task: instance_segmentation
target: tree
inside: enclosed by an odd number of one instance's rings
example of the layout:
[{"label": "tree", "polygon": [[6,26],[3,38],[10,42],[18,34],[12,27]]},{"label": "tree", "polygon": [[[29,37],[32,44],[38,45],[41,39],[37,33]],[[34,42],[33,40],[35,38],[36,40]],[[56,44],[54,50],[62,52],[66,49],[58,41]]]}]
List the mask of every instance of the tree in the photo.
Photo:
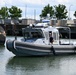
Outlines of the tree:
[{"label": "tree", "polygon": [[57,19],[66,19],[67,17],[67,13],[66,6],[64,5],[59,4],[57,7],[56,5],[54,6],[55,10],[55,15]]},{"label": "tree", "polygon": [[9,14],[8,13],[8,8],[6,7],[2,7],[0,10],[0,15],[3,19],[8,18]]},{"label": "tree", "polygon": [[48,5],[44,7],[41,14],[40,15],[41,19],[42,17],[46,17],[48,13],[49,15],[50,13],[50,17],[52,17],[54,13],[53,7],[48,4]]},{"label": "tree", "polygon": [[75,10],[74,15],[76,18],[76,12]]},{"label": "tree", "polygon": [[13,7],[9,8],[9,13],[11,14],[8,16],[12,18],[10,19],[17,19],[22,16],[21,14],[22,12],[23,11],[15,6],[11,6]]}]

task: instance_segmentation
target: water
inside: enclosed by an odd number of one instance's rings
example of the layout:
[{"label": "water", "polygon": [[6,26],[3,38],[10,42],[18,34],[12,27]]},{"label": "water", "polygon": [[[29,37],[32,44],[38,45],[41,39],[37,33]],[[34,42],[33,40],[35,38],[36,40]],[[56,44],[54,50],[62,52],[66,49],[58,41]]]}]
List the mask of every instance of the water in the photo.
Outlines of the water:
[{"label": "water", "polygon": [[[54,55],[50,56],[38,57],[17,57],[6,49],[6,46],[0,46],[0,75],[76,75],[76,57],[75,53],[74,55],[64,55],[52,56]],[[12,37],[7,37],[7,39],[15,39]]]}]

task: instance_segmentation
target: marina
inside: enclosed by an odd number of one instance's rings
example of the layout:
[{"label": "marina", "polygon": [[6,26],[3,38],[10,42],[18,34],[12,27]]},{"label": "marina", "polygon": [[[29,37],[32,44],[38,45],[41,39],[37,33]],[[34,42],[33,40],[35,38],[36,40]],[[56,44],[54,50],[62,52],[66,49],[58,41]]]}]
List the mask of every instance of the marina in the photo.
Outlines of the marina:
[{"label": "marina", "polygon": [[52,0],[50,3],[49,0],[44,0],[46,1],[40,0],[41,1],[32,0],[32,2],[28,0],[14,0],[16,1],[10,0],[1,0],[0,9],[0,75],[76,75],[76,17],[75,0],[73,1],[66,1]]}]

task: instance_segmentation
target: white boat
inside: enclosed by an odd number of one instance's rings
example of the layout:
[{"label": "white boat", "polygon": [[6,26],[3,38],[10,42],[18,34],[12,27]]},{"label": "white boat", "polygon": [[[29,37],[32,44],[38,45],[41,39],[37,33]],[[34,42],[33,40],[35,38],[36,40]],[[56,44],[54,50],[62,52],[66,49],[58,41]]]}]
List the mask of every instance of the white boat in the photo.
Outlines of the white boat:
[{"label": "white boat", "polygon": [[[13,53],[17,56],[42,56],[55,54],[54,55],[61,53],[75,53],[76,49],[76,48],[75,44],[71,44],[69,40],[69,43],[65,43],[61,44],[60,42],[59,35],[59,31],[57,27],[54,27],[50,26],[46,23],[39,23],[34,26],[30,26],[26,28],[24,28],[22,29],[23,35],[23,39],[22,37],[21,41],[17,40],[13,40],[12,42],[12,40],[8,40],[6,41],[6,45],[7,49]],[[53,44],[50,43],[49,37],[49,33],[51,33],[54,40]]]}]

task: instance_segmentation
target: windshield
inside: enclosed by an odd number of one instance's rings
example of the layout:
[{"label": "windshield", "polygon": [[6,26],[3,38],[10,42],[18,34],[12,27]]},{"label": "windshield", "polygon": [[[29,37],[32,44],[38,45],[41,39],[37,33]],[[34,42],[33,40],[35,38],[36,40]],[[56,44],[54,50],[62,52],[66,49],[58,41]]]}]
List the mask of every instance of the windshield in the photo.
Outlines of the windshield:
[{"label": "windshield", "polygon": [[31,32],[32,38],[43,38],[42,34],[39,32]]},{"label": "windshield", "polygon": [[27,30],[28,29],[25,30],[23,35],[25,39],[29,39],[38,38],[44,38],[44,36],[42,32],[42,30],[37,29],[33,29]]}]

